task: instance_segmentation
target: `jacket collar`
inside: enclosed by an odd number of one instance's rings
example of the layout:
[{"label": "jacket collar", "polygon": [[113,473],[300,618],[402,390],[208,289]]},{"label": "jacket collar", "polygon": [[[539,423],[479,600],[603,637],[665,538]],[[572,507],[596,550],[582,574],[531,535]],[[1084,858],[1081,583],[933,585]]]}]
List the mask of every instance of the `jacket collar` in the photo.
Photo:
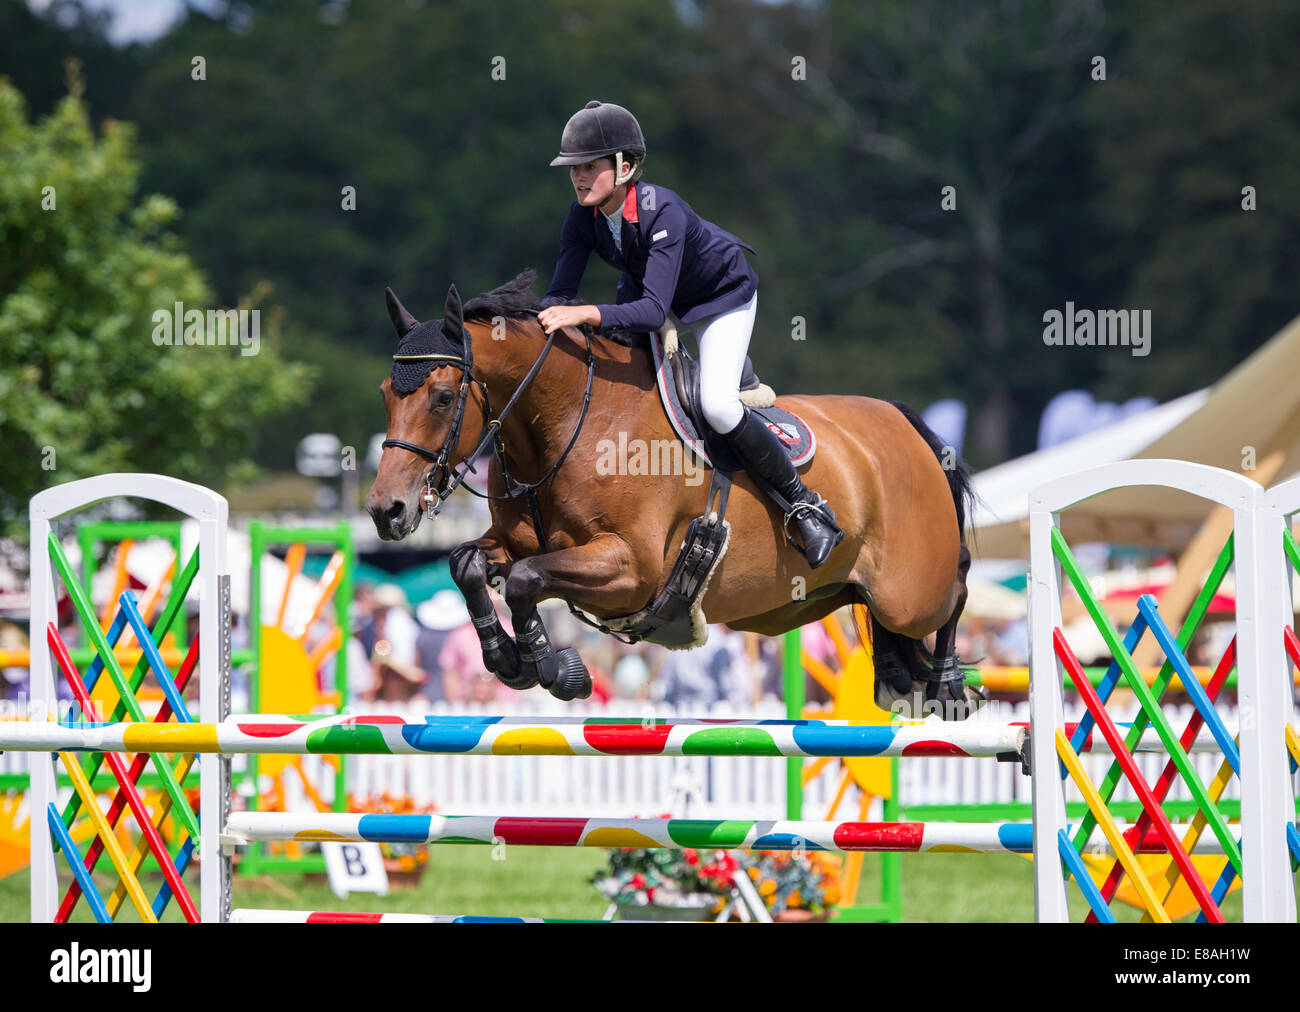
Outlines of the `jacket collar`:
[{"label": "jacket collar", "polygon": [[[632,223],[639,223],[637,190],[635,182],[627,185],[625,200],[622,210],[623,220]],[[600,210],[599,206],[593,206],[593,218]]]}]

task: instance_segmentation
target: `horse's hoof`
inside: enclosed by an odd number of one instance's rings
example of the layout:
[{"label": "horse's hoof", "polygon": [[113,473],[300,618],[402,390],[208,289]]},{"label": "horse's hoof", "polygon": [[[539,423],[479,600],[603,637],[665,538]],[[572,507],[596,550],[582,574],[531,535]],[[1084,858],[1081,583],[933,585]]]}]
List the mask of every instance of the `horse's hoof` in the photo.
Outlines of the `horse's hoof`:
[{"label": "horse's hoof", "polygon": [[902,691],[889,681],[877,680],[875,692],[876,703],[879,707],[906,720],[922,720],[937,714],[943,721],[965,721],[988,701],[983,693],[975,687],[964,686],[961,698],[954,698],[946,694],[936,697],[930,694],[932,683],[917,680],[912,682],[907,690]]},{"label": "horse's hoof", "polygon": [[539,684],[535,667],[522,664],[517,648],[514,643],[502,635],[503,642],[499,645],[483,649],[484,666],[506,687],[517,690],[527,690]]},{"label": "horse's hoof", "polygon": [[589,698],[593,689],[592,679],[577,650],[570,647],[561,649],[554,656],[558,663],[557,669],[554,679],[547,687],[551,694],[558,699],[566,701]]},{"label": "horse's hoof", "polygon": [[984,693],[979,687],[971,686],[965,686],[964,699],[958,703],[954,703],[954,711],[961,709],[961,715],[954,718],[963,721],[973,714],[987,703],[987,698]]},{"label": "horse's hoof", "polygon": [[508,677],[497,672],[493,672],[501,683],[510,689],[522,691],[535,687],[539,682],[535,669],[526,666],[512,677]]},{"label": "horse's hoof", "polygon": [[979,688],[966,685],[960,664],[954,655],[941,662],[941,670],[945,673],[943,677],[928,684],[926,694],[931,711],[939,713],[944,721],[965,721],[986,702],[986,698]]},{"label": "horse's hoof", "polygon": [[918,687],[924,688],[919,682],[914,682],[911,672],[906,667],[895,651],[883,650],[874,654],[875,682],[874,696],[877,706],[887,711],[896,712],[905,717],[910,716],[910,702],[907,702],[908,712],[894,709],[900,701],[907,701],[907,697]]}]

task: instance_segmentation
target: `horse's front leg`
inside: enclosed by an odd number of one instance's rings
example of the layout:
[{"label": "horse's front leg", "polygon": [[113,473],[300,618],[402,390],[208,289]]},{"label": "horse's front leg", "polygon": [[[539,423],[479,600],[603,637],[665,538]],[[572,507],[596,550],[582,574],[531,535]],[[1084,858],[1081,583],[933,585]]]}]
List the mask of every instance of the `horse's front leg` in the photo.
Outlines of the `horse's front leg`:
[{"label": "horse's front leg", "polygon": [[521,672],[520,655],[515,643],[502,626],[488,592],[489,580],[508,577],[511,563],[499,531],[494,526],[477,540],[461,544],[451,552],[449,559],[451,576],[464,597],[481,644],[484,665],[506,686],[515,689],[528,689],[539,683],[535,672]]},{"label": "horse's front leg", "polygon": [[598,590],[604,603],[617,614],[631,613],[644,605],[653,588],[636,573],[632,554],[623,538],[603,533],[584,545],[518,560],[512,565],[505,587],[506,603],[510,609],[521,662],[520,677],[528,672],[555,696],[565,700],[588,697],[592,689],[592,679],[576,649],[554,650],[536,607],[543,598],[586,596]]}]

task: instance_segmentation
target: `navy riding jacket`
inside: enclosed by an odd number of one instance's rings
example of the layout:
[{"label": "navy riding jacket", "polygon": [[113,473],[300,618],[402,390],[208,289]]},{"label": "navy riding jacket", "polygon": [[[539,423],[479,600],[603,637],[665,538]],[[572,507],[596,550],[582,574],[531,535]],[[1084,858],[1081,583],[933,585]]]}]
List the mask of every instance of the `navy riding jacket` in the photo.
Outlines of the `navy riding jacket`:
[{"label": "navy riding jacket", "polygon": [[623,273],[617,288],[616,304],[599,304],[602,327],[622,326],[634,331],[651,331],[663,324],[669,309],[686,324],[746,304],[757,290],[758,278],[741,249],[753,250],[743,240],[697,215],[679,195],[664,187],[640,181],[628,185],[621,226],[622,251],[618,250],[598,207],[585,207],[575,200],[562,227],[560,255],[543,306],[555,304],[575,297],[592,250]]}]

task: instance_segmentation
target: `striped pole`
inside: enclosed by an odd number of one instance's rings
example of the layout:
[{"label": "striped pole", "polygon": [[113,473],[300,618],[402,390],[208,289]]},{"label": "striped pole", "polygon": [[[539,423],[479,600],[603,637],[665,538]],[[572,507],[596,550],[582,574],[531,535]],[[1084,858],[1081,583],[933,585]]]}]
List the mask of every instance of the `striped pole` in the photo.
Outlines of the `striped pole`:
[{"label": "striped pole", "polygon": [[492,755],[827,756],[917,756],[1019,758],[1026,734],[1024,726],[980,723],[879,726],[813,721],[726,721],[692,724],[623,718],[610,721],[509,723],[492,718],[403,718],[392,716],[334,716],[312,719],[273,715],[249,715],[214,724],[118,723],[114,724],[0,723],[0,750],[260,754]]},{"label": "striped pole", "polygon": [[[779,820],[704,820],[637,818],[624,819],[592,818],[240,812],[231,814],[222,843],[228,848],[255,842],[361,842],[427,844],[508,844],[533,846],[778,851],[802,850],[883,852],[1032,853],[1032,825],[1027,824],[887,822],[830,822]],[[1140,853],[1167,853],[1160,838],[1149,830],[1133,849]],[[1223,853],[1216,839],[1206,833],[1197,851],[1201,854]],[[1106,847],[1097,845],[1096,853],[1110,853]]]},{"label": "striped pole", "polygon": [[[965,668],[965,684],[980,687],[992,692],[1023,693],[1028,691],[1029,676],[1027,667],[1001,666],[977,667]],[[1108,670],[1107,666],[1085,666],[1083,670],[1092,686],[1100,687],[1105,680]],[[1188,666],[1200,685],[1208,685],[1214,674],[1213,668],[1206,666]],[[1161,670],[1158,666],[1140,669],[1141,678],[1149,686],[1154,686]],[[1180,674],[1174,674],[1168,681],[1166,692],[1186,692]],[[1237,688],[1236,669],[1229,675],[1224,687],[1230,691]],[[1074,678],[1067,673],[1064,677],[1064,687],[1068,690],[1074,690]],[[1300,667],[1292,674],[1292,684],[1300,688]]]},{"label": "striped pole", "polygon": [[239,908],[232,912],[230,923],[328,923],[351,924],[398,923],[660,923],[622,920],[610,922],[596,920],[578,919],[459,915],[439,915],[288,910]]},{"label": "striped pole", "polygon": [[[0,722],[0,751],[75,751],[143,753],[451,755],[697,756],[914,757],[979,757],[1018,761],[1025,750],[1026,724],[928,722],[885,726],[828,721],[656,721],[648,719],[513,721],[500,718],[364,716],[341,715],[307,719],[281,715],[243,715],[218,724]],[[1164,752],[1163,743],[1154,731],[1146,732],[1134,752]],[[1205,732],[1196,738],[1189,752],[1216,752],[1220,746]],[[1109,752],[1103,737],[1089,735],[1080,752]],[[1069,735],[1077,725],[1066,724]]]}]

